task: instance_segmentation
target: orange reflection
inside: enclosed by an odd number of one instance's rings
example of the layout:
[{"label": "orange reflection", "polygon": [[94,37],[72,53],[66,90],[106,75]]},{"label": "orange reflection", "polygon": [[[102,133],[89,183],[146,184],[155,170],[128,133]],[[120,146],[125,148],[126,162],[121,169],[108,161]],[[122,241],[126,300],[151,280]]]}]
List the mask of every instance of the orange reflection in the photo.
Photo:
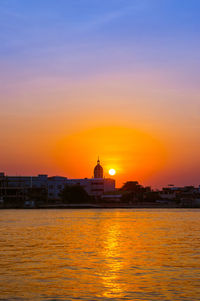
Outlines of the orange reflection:
[{"label": "orange reflection", "polygon": [[199,300],[199,281],[198,272],[200,268],[197,252],[200,246],[199,237],[200,222],[198,209],[192,210],[177,209],[169,210],[149,210],[143,209],[133,210],[127,209],[103,210],[88,209],[90,210],[32,210],[28,211],[20,210],[6,210],[1,217],[2,228],[1,255],[0,265],[3,283],[1,291],[2,300],[12,300],[14,295],[20,301],[22,296],[27,300],[49,299],[64,300]]},{"label": "orange reflection", "polygon": [[61,166],[63,172],[66,176],[79,178],[92,176],[93,168],[99,154],[102,166],[104,167],[104,176],[109,177],[108,171],[112,168],[118,171],[114,177],[117,181],[118,185],[129,179],[136,179],[142,181],[148,178],[162,168],[166,158],[165,150],[161,142],[151,135],[142,131],[134,129],[118,126],[105,126],[77,132],[62,138],[58,143],[55,150],[54,157],[57,165]]},{"label": "orange reflection", "polygon": [[109,226],[108,231],[105,236],[103,255],[105,259],[106,268],[106,272],[104,272],[101,276],[102,283],[104,287],[104,292],[102,293],[103,297],[109,298],[111,297],[118,298],[123,296],[124,291],[122,283],[119,281],[120,277],[120,271],[122,267],[123,263],[120,259],[120,252],[121,250],[119,244],[119,236],[121,232],[120,229],[120,224],[116,223]]}]

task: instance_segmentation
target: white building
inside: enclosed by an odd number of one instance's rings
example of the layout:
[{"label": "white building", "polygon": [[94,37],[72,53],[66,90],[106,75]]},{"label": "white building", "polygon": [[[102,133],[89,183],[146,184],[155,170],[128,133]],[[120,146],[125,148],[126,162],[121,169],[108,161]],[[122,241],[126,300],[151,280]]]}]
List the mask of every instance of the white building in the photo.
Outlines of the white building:
[{"label": "white building", "polygon": [[68,185],[68,179],[65,177],[58,176],[54,176],[52,177],[48,177],[48,188],[47,186],[48,192],[48,199],[58,199],[60,198],[60,194],[61,192],[64,188],[67,183]]},{"label": "white building", "polygon": [[90,195],[95,197],[99,197],[105,193],[115,191],[115,180],[108,178],[103,178],[103,169],[101,165],[99,159],[94,169],[94,174],[93,178],[73,179],[69,179],[66,177],[57,176],[49,177],[47,175],[29,176],[7,176],[2,172],[0,175],[0,198],[3,197],[3,191],[7,188],[26,189],[24,190],[35,188],[42,188],[47,189],[48,194],[48,198],[54,200],[59,200],[61,191],[64,189],[65,185],[81,185],[86,191]]},{"label": "white building", "polygon": [[69,179],[65,177],[61,177],[57,176],[48,178],[48,198],[51,199],[59,199],[61,191],[64,189],[65,185],[80,185],[85,189],[88,194],[95,197],[99,197],[105,193],[115,191],[115,180],[110,178],[103,178],[103,169],[101,165],[99,159],[94,169],[94,176],[93,178],[73,179]]}]

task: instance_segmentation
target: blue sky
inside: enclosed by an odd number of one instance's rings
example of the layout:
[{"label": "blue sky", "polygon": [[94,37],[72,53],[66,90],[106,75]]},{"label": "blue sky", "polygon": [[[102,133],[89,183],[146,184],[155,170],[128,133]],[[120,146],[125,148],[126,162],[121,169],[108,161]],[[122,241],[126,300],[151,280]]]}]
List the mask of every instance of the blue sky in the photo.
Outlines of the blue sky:
[{"label": "blue sky", "polygon": [[65,51],[81,56],[83,52],[92,53],[96,50],[99,55],[105,55],[104,49],[110,50],[114,48],[119,48],[125,51],[138,51],[137,55],[141,60],[140,51],[146,60],[159,61],[166,60],[174,62],[175,56],[183,52],[187,58],[198,53],[196,46],[199,46],[200,16],[200,5],[199,1],[190,0],[190,1],[165,0],[127,1],[112,0],[108,1],[84,0],[80,1],[76,0],[72,1],[62,0],[57,1],[49,0],[38,1],[12,0],[1,0],[0,7],[0,19],[1,59],[11,59],[15,62],[24,62],[37,60],[38,56],[41,60],[47,56],[50,58],[59,54],[63,55]]},{"label": "blue sky", "polygon": [[106,76],[114,73],[125,74],[158,72],[159,76],[166,78],[165,83],[170,84],[172,89],[187,89],[198,90],[198,79],[200,75],[200,54],[199,50],[200,18],[200,1],[156,0],[112,0],[108,1],[92,0],[47,0],[40,1],[10,0],[0,0],[0,73],[2,93],[7,89],[11,93],[10,85],[27,84],[40,78],[41,82],[49,78],[59,80],[79,80],[96,76]]}]

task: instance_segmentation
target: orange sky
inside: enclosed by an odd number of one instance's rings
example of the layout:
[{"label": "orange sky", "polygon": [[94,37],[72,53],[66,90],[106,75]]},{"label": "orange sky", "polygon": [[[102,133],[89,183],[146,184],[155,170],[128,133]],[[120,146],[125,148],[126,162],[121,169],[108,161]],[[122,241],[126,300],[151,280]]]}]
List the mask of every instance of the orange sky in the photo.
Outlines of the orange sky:
[{"label": "orange sky", "polygon": [[[54,83],[50,81],[43,86],[43,82],[31,83],[15,94],[15,100],[12,106],[3,107],[4,115],[1,119],[1,170],[9,174],[31,174],[46,173],[50,175],[61,175],[69,177],[92,177],[93,169],[99,154],[106,175],[109,168],[115,168],[117,172],[115,177],[118,187],[127,180],[137,180],[143,184],[157,187],[171,183],[179,185],[185,184],[198,184],[198,169],[200,161],[198,152],[200,145],[198,126],[198,109],[199,103],[195,101],[196,93],[189,95],[194,101],[190,103],[179,101],[180,92],[170,90],[166,84],[166,78],[161,79],[160,74],[154,74],[154,79],[146,74],[143,78],[110,74],[110,77],[104,76],[64,85],[62,81]],[[180,99],[187,99],[187,94]],[[163,102],[162,97],[169,98]],[[146,88],[141,87],[141,82]]]},{"label": "orange sky", "polygon": [[55,156],[55,165],[61,169],[63,174],[69,173],[73,177],[83,177],[83,173],[87,177],[92,177],[93,173],[94,164],[96,164],[98,154],[99,155],[104,171],[104,176],[109,177],[108,172],[110,168],[114,168],[117,174],[113,177],[117,180],[117,184],[120,185],[128,179],[133,179],[141,181],[147,181],[150,177],[161,169],[166,163],[166,150],[160,141],[148,133],[143,132],[140,130],[119,126],[104,126],[102,127],[96,127],[72,133],[61,138],[57,145],[55,147],[54,158]]}]

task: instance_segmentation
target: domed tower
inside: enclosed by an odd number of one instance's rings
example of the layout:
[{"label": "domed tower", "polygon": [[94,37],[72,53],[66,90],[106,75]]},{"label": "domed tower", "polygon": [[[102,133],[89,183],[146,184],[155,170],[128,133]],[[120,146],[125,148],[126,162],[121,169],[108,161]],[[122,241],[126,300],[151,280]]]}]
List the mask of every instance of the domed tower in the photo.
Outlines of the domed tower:
[{"label": "domed tower", "polygon": [[98,159],[97,164],[94,169],[94,178],[103,178],[103,169],[101,165],[100,166],[100,161],[98,157]]}]

